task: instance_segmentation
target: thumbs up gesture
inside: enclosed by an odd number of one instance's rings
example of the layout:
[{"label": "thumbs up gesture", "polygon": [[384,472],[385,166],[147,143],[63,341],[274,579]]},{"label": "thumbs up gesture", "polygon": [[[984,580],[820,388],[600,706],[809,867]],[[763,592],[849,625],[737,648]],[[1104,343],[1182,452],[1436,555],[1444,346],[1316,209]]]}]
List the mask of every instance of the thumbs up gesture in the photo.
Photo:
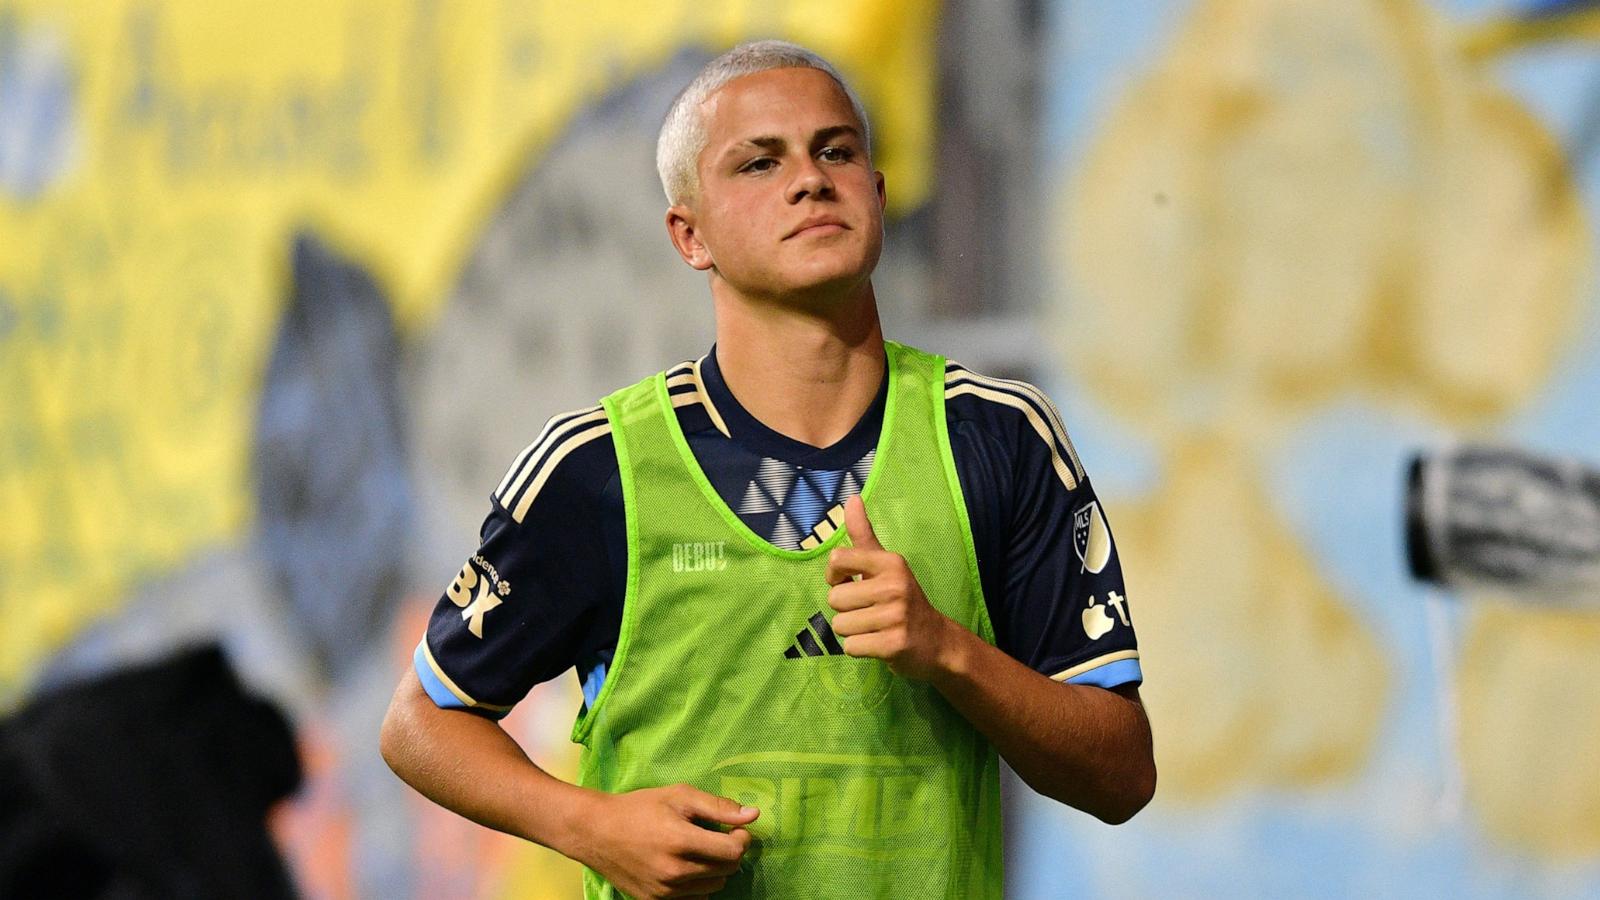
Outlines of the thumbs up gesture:
[{"label": "thumbs up gesture", "polygon": [[831,587],[827,602],[837,613],[831,624],[847,655],[883,659],[898,675],[927,682],[948,671],[950,655],[962,627],[938,611],[929,602],[903,556],[884,549],[873,530],[863,500],[858,496],[849,498],[845,505],[845,526],[852,545],[833,549],[825,576]]}]

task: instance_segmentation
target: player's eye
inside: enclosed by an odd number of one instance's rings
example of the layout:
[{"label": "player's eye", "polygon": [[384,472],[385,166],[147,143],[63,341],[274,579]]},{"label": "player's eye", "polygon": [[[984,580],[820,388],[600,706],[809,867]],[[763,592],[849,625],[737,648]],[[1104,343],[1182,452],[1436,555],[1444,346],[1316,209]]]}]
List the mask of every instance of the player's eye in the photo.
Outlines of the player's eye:
[{"label": "player's eye", "polygon": [[764,172],[769,170],[776,165],[776,160],[770,157],[758,157],[747,162],[738,169],[739,172]]},{"label": "player's eye", "polygon": [[822,149],[818,154],[824,161],[831,162],[847,162],[854,157],[853,151],[849,148],[841,146],[830,146]]}]

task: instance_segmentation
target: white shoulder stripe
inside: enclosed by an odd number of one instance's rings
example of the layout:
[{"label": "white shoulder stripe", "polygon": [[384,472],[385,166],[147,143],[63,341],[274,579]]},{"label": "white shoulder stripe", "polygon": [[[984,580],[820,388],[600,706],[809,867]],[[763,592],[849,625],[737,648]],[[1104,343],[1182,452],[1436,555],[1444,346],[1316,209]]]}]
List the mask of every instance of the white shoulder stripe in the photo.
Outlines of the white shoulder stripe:
[{"label": "white shoulder stripe", "polygon": [[547,432],[549,427],[548,422],[536,440],[528,445],[520,452],[506,472],[502,480],[492,495],[498,500],[511,482],[527,461]]},{"label": "white shoulder stripe", "polygon": [[964,377],[1001,390],[1010,390],[1033,400],[1050,421],[1060,440],[1070,451],[1071,443],[1057,407],[1036,385],[1020,380],[999,378],[978,373],[958,364],[954,364],[954,370],[946,370],[946,384]]},{"label": "white shoulder stripe", "polygon": [[502,482],[503,486],[496,494],[496,499],[504,505],[518,492],[534,471],[541,466],[542,458],[549,453],[550,449],[562,441],[568,436],[598,420],[605,420],[606,414],[602,407],[596,406],[553,417],[539,437],[520,460],[514,478],[508,473],[509,482]]},{"label": "white shoulder stripe", "polygon": [[1062,458],[1050,429],[1033,405],[1027,401],[1013,394],[971,383],[965,383],[947,389],[945,393],[946,398],[965,395],[972,395],[1013,407],[1021,411],[1033,429],[1048,447],[1053,467],[1064,485],[1069,491],[1075,489],[1078,483],[1077,473]]},{"label": "white shoulder stripe", "polygon": [[[612,432],[604,407],[597,405],[559,414],[549,419],[536,439],[519,454],[496,489],[494,498],[511,512],[514,520],[521,523],[537,494],[566,455],[589,442]],[[727,435],[727,428],[706,398],[699,376],[699,368],[702,359],[684,361],[666,372],[668,388],[693,383],[695,392],[673,395],[674,407],[691,402],[704,402],[715,424]]]},{"label": "white shoulder stripe", "polygon": [[1023,381],[996,378],[979,374],[956,364],[946,372],[946,385],[963,378],[999,390],[1014,394],[1031,401],[1049,424],[1056,439],[1071,461],[1077,477],[1081,480],[1084,476],[1084,468],[1066,429],[1057,407],[1045,394],[1034,385]]},{"label": "white shoulder stripe", "polygon": [[689,385],[694,390],[678,392],[672,395],[672,404],[674,408],[696,404],[703,405],[714,426],[725,436],[730,436],[729,429],[712,402],[701,378],[700,367],[703,358],[670,371],[665,381],[669,390]]},{"label": "white shoulder stripe", "polygon": [[1055,403],[1036,386],[1019,380],[994,378],[970,373],[973,377],[999,385],[1010,385],[1029,394],[1035,398],[1046,413],[1055,429],[1058,438],[1071,458],[1081,479],[1084,475],[1084,470],[1058,408]]},{"label": "white shoulder stripe", "polygon": [[613,433],[609,420],[602,418],[600,421],[589,425],[586,429],[572,433],[560,443],[538,469],[538,473],[520,499],[512,513],[514,521],[521,523],[533,501],[563,459],[570,453],[593,440]]},{"label": "white shoulder stripe", "polygon": [[693,380],[698,394],[707,412],[715,427],[726,437],[732,437],[727,426],[712,402],[709,393],[705,388],[701,373],[701,367],[704,357],[694,362],[692,370]]},{"label": "white shoulder stripe", "polygon": [[536,438],[520,452],[508,470],[494,493],[495,499],[500,499],[514,478],[520,473],[534,453],[554,428],[575,417],[593,412],[599,406],[594,406],[560,413],[548,419]]}]

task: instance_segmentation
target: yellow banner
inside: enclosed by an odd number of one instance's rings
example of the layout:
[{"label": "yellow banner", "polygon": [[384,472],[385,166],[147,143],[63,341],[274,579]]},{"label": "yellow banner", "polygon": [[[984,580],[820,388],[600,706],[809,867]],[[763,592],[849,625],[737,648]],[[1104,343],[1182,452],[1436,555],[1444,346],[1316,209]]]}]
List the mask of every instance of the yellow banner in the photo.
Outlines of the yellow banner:
[{"label": "yellow banner", "polygon": [[405,332],[427,327],[489,212],[581,108],[662,66],[686,46],[712,53],[742,39],[779,35],[809,45],[838,64],[871,109],[894,214],[920,205],[928,185],[936,8],[935,0],[871,0],[846,5],[809,0],[683,0],[642,5],[629,2],[382,3],[330,0],[57,3],[0,1],[0,367],[0,661],[0,702],[14,697],[37,662],[90,619],[121,602],[129,588],[239,535],[249,522],[248,447],[260,383],[286,289],[289,235],[308,224],[377,275]]}]

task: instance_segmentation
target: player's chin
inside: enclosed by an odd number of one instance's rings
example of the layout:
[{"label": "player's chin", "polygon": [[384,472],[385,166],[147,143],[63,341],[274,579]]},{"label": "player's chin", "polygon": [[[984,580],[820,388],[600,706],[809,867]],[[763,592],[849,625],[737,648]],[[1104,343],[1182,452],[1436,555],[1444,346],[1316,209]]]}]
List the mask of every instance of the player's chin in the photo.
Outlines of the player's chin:
[{"label": "player's chin", "polygon": [[789,274],[790,285],[797,293],[823,292],[855,285],[870,277],[877,263],[880,248],[856,245],[816,249],[794,263]]},{"label": "player's chin", "polygon": [[828,305],[833,301],[852,295],[859,286],[870,277],[870,272],[863,273],[857,270],[848,270],[806,279],[797,279],[789,282],[786,292],[789,296],[797,298],[807,298]]}]

